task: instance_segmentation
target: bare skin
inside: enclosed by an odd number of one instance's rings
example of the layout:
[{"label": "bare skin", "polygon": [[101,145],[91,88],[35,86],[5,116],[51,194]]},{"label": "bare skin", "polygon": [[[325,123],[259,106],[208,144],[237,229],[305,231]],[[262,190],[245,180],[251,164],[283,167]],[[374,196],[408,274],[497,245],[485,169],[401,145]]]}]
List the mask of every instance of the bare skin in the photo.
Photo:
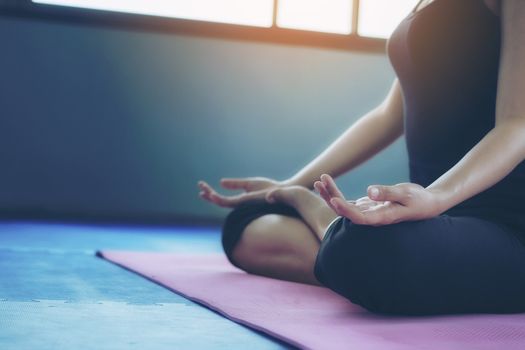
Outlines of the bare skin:
[{"label": "bare skin", "polygon": [[[241,194],[227,196],[219,194],[207,182],[199,182],[201,198],[219,206],[232,208],[246,201],[282,201],[297,208],[303,219],[296,219],[278,215],[265,215],[249,224],[233,254],[234,258],[249,272],[277,278],[313,284],[320,284],[313,275],[313,266],[326,225],[338,214],[359,224],[376,226],[434,217],[465,200],[489,188],[501,180],[525,159],[525,100],[522,95],[525,88],[525,45],[521,44],[525,29],[525,2],[521,0],[507,0],[501,4],[495,0],[485,0],[486,4],[497,14],[501,14],[503,36],[495,121],[495,127],[456,164],[426,188],[412,183],[402,183],[391,186],[373,185],[368,187],[366,196],[354,201],[347,201],[335,184],[334,178],[356,167],[396,140],[403,132],[403,100],[399,82],[395,80],[391,90],[383,102],[356,122],[316,158],[290,179],[279,181],[265,178],[223,179],[220,184],[225,188],[244,190]],[[324,208],[316,196],[307,189],[316,188],[325,204]]]},{"label": "bare skin", "polygon": [[[266,201],[271,203],[282,202],[294,207],[301,215],[302,219],[279,215],[265,215],[251,222],[245,229],[239,242],[234,249],[232,256],[237,263],[248,272],[269,277],[316,285],[320,285],[313,273],[315,260],[326,228],[331,221],[337,216],[324,200],[303,186],[293,185],[281,185],[269,179],[257,178],[247,183],[240,183],[230,179],[223,181],[223,186],[231,188],[244,188],[249,187],[255,195],[249,198],[260,196],[257,192],[262,190]],[[216,204],[229,205],[235,205],[240,195],[227,197],[217,194],[206,182],[202,182],[198,184],[202,191],[200,197],[214,199]]]},{"label": "bare skin", "polygon": [[283,202],[295,208],[301,215],[303,220],[317,237],[321,242],[323,238],[327,227],[337,216],[333,209],[321,198],[311,191],[301,186],[289,186],[273,190],[267,194],[267,198],[268,202]]},{"label": "bare skin", "polygon": [[274,215],[265,215],[251,222],[245,229],[232,254],[233,259],[238,263],[243,270],[253,274],[279,279],[314,285],[321,285],[314,275],[314,265],[320,245],[319,240],[303,220],[286,216],[272,214]]}]

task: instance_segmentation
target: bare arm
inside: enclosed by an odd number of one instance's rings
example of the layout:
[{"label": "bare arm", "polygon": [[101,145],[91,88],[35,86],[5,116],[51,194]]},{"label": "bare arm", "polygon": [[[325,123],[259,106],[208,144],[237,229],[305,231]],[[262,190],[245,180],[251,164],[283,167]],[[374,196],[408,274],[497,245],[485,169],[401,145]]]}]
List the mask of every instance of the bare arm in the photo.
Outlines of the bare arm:
[{"label": "bare arm", "polygon": [[508,174],[521,162],[525,159],[525,43],[523,39],[525,35],[525,0],[502,0],[502,26],[503,38],[499,76],[495,127],[469,152],[452,168],[426,188],[441,194],[441,206],[446,209],[459,203],[488,188],[498,182]]},{"label": "bare arm", "polygon": [[495,127],[482,139],[455,165],[425,189],[416,184],[406,183],[393,186],[369,186],[367,199],[362,206],[346,202],[330,177],[325,176],[323,181],[316,184],[325,200],[334,207],[338,214],[348,217],[358,224],[383,225],[402,221],[422,219],[435,216],[463,201],[489,188],[504,178],[519,164],[525,160],[525,43],[522,39],[525,35],[525,0],[502,0],[502,26],[503,38],[500,63]]},{"label": "bare arm", "polygon": [[403,102],[402,93],[399,83],[396,78],[388,95],[381,104],[362,117],[339,137],[324,151],[295,175],[289,179],[281,181],[260,177],[244,178],[221,178],[221,187],[232,190],[243,190],[243,193],[228,196],[218,193],[214,188],[204,181],[199,181],[200,197],[210,202],[223,207],[234,207],[247,201],[265,201],[266,194],[273,189],[284,186],[297,185],[312,188],[315,181],[319,179],[321,174],[326,173],[338,176],[345,172],[350,170],[371,157],[390,144],[403,134]]},{"label": "bare arm", "polygon": [[403,134],[403,104],[401,88],[397,79],[393,83],[390,91],[384,101],[378,106],[363,116],[340,136],[325,150],[285,183],[289,185],[301,185],[309,188],[313,188],[313,183],[318,180],[321,174],[326,173],[336,177],[352,169],[367,160],[392,143]]}]

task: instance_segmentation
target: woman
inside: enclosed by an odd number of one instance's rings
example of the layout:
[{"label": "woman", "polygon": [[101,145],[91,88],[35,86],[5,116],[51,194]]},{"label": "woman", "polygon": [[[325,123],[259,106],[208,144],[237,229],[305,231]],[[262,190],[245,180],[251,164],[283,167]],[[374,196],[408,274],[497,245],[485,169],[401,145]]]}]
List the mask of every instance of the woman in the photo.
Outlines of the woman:
[{"label": "woman", "polygon": [[[417,315],[451,313],[500,313],[525,312],[525,125],[525,0],[423,0],[398,26],[388,41],[388,54],[397,76],[388,95],[381,104],[361,118],[320,155],[290,179],[279,181],[264,178],[224,179],[220,182],[226,189],[244,189],[244,194],[229,196],[221,195],[204,182],[200,181],[201,197],[217,205],[235,208],[226,219],[223,229],[223,246],[230,261],[247,272],[288,280],[325,286],[373,312]],[[405,133],[410,165],[410,182],[392,186],[374,185],[368,187],[367,196],[348,202],[332,179],[358,166]]]}]

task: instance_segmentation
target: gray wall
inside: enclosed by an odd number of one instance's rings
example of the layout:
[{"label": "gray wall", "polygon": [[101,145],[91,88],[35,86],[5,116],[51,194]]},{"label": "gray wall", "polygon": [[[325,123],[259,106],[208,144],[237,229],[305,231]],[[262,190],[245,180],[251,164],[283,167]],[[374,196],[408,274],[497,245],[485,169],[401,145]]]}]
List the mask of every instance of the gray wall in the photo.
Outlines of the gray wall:
[{"label": "gray wall", "polygon": [[[356,119],[380,101],[387,92],[394,75],[387,59],[382,55],[190,37],[4,18],[0,20],[0,41],[2,45],[0,57],[0,209],[43,209],[60,212],[119,215],[192,215],[220,218],[228,211],[202,202],[197,195],[196,180],[205,179],[216,185],[221,176],[266,176],[282,179],[291,175],[316,155]],[[400,140],[382,154],[339,180],[348,197],[362,196],[369,183],[395,183],[407,180],[408,174],[404,141]]]}]

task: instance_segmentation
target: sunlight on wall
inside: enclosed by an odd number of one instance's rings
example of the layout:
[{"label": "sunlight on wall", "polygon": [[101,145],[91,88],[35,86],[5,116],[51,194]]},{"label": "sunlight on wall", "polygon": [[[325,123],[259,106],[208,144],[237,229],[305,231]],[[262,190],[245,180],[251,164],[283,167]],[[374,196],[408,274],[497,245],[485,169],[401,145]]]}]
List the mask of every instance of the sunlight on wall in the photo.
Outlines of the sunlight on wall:
[{"label": "sunlight on wall", "polygon": [[361,0],[359,8],[359,17],[358,34],[362,36],[384,38],[388,38],[393,31],[402,19],[407,16],[416,5],[418,1],[416,0]]},{"label": "sunlight on wall", "polygon": [[271,27],[273,19],[273,0],[172,0],[168,1],[162,0],[33,0],[34,3],[58,5],[103,10],[142,14],[166,17],[171,17],[228,23],[265,27]]},{"label": "sunlight on wall", "polygon": [[280,0],[278,4],[277,26],[281,27],[343,34],[349,34],[351,31],[352,17],[352,0]]}]

